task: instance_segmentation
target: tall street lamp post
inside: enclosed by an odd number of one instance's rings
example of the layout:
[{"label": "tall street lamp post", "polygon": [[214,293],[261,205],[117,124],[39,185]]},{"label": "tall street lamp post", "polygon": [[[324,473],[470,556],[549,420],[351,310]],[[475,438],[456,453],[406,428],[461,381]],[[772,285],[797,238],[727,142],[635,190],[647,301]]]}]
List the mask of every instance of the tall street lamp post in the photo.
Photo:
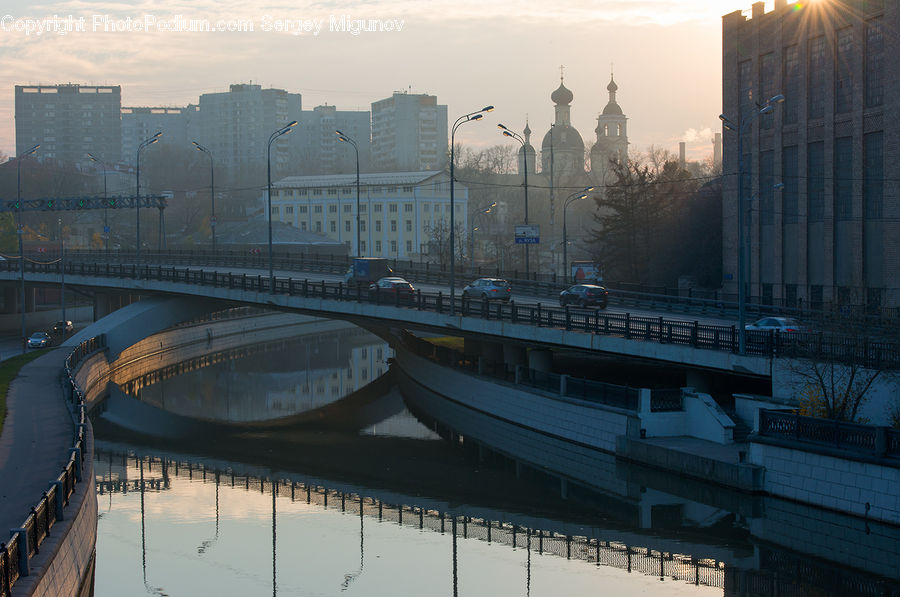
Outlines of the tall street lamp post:
[{"label": "tall street lamp post", "polygon": [[769,99],[765,104],[752,111],[737,124],[721,113],[719,117],[726,129],[738,133],[738,216],[737,220],[738,230],[738,274],[739,354],[746,354],[746,341],[745,324],[746,316],[745,261],[744,200],[744,168],[743,137],[750,124],[761,115],[771,113],[775,105],[781,103],[785,100],[784,95],[778,94]]},{"label": "tall street lamp post", "polygon": [[141,142],[138,148],[136,156],[136,196],[135,200],[136,214],[136,260],[140,262],[140,251],[141,247],[140,232],[140,158],[141,152],[144,148],[157,142],[163,133],[160,131],[151,137]]},{"label": "tall street lamp post", "polygon": [[104,192],[104,226],[103,230],[104,248],[108,253],[109,245],[109,238],[110,232],[108,224],[107,204],[108,200],[107,189],[107,169],[106,164],[90,153],[87,154],[91,161],[100,164],[103,170]]},{"label": "tall street lamp post", "polygon": [[475,249],[474,234],[478,229],[475,225],[475,216],[482,216],[491,213],[493,208],[497,206],[497,202],[492,202],[488,207],[473,214],[473,220],[471,223],[471,233],[469,237],[470,252],[470,268],[474,270],[474,259]]},{"label": "tall street lamp post", "polygon": [[274,293],[274,267],[273,252],[272,229],[272,207],[271,200],[272,192],[271,169],[271,146],[274,141],[281,136],[288,133],[299,123],[295,120],[273,132],[268,139],[267,150],[267,200],[268,222],[268,255],[269,265],[270,293]]},{"label": "tall street lamp post", "polygon": [[25,314],[25,281],[24,272],[25,268],[23,238],[23,227],[21,215],[21,159],[35,153],[40,146],[38,143],[16,158],[17,178],[16,223],[18,239],[20,278],[20,295],[22,347],[24,353],[27,349],[27,338]]},{"label": "tall street lamp post", "polygon": [[197,150],[208,155],[210,162],[211,197],[211,213],[210,217],[211,237],[213,255],[216,253],[216,227],[215,202],[214,179],[214,160],[211,151],[207,148],[195,141],[191,141]]},{"label": "tall street lamp post", "polygon": [[[502,134],[515,140],[521,144],[523,152],[524,180],[524,222],[526,226],[529,224],[528,211],[528,175],[527,150],[525,140],[518,134],[512,131],[502,124],[498,124],[498,128],[502,129]],[[530,271],[529,260],[529,245],[525,243],[525,264],[526,278]]]},{"label": "tall street lamp post", "polygon": [[594,190],[594,186],[589,186],[582,190],[572,194],[564,200],[563,219],[563,273],[564,279],[568,280],[567,244],[567,223],[566,212],[568,207],[572,202],[586,198],[588,193]]},{"label": "tall street lamp post", "polygon": [[64,263],[65,247],[63,237],[63,230],[61,218],[59,218],[58,221],[59,248],[60,252],[61,293],[61,318],[64,323],[64,333],[65,331],[66,312],[65,291],[65,261]]},{"label": "tall street lamp post", "polygon": [[357,241],[356,246],[357,256],[362,256],[361,245],[361,226],[360,203],[360,182],[359,155],[358,146],[355,140],[341,132],[340,130],[336,130],[335,132],[341,141],[351,144],[355,151],[356,161],[356,239]]},{"label": "tall street lamp post", "polygon": [[458,127],[467,122],[479,120],[483,118],[483,113],[492,111],[494,106],[487,106],[479,110],[459,117],[454,123],[451,130],[450,182],[450,298],[450,305],[451,315],[455,314],[455,201],[454,197],[455,141],[455,133]]}]

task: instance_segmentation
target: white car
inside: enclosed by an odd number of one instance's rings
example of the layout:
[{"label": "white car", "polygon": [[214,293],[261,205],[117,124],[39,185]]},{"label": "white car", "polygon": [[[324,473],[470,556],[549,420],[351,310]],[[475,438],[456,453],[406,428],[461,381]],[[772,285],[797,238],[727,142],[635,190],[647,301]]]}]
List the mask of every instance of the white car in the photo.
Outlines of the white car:
[{"label": "white car", "polygon": [[44,348],[50,346],[51,342],[50,336],[45,332],[35,332],[28,338],[27,343],[28,348]]},{"label": "white car", "polygon": [[784,332],[797,332],[803,330],[803,326],[795,319],[787,317],[766,317],[745,325],[745,330],[763,330],[768,331],[770,330]]}]

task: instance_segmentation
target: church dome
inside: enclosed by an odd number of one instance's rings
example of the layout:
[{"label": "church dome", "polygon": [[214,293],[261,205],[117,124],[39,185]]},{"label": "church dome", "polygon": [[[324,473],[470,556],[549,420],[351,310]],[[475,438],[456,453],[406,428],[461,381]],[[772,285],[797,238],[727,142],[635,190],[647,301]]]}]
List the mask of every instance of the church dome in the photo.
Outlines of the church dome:
[{"label": "church dome", "polygon": [[561,81],[560,85],[551,95],[551,100],[558,105],[567,105],[572,102],[574,95],[569,89],[567,89]]},{"label": "church dome", "polygon": [[607,105],[603,108],[603,115],[623,115],[623,112],[620,106],[614,101],[609,101]]},{"label": "church dome", "polygon": [[576,150],[582,152],[584,151],[584,143],[582,137],[575,128],[569,125],[557,125],[549,130],[545,135],[542,142],[542,150],[549,153],[551,145],[551,134],[553,151]]},{"label": "church dome", "polygon": [[617,84],[614,81],[611,76],[611,80],[606,89],[610,92],[616,92],[618,88]]}]

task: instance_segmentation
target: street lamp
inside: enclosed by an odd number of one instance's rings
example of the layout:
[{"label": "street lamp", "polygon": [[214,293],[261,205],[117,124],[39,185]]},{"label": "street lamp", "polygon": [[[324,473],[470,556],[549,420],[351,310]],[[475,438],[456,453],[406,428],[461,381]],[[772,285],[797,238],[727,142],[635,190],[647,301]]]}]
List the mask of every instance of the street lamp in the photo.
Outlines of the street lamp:
[{"label": "street lamp", "polygon": [[144,148],[157,142],[163,133],[160,131],[151,137],[141,142],[138,148],[136,158],[136,199],[135,203],[136,211],[136,261],[140,262],[140,250],[141,248],[140,239],[140,156],[141,152]]},{"label": "street lamp", "polygon": [[211,151],[207,148],[195,141],[191,141],[198,151],[205,153],[209,156],[210,162],[211,197],[211,215],[210,220],[212,247],[213,254],[215,255],[216,251],[216,226],[215,203],[214,180],[214,160]]},{"label": "street lamp", "polygon": [[470,253],[470,268],[474,268],[474,251],[475,253],[474,232],[479,229],[474,226],[475,216],[480,216],[491,213],[493,208],[497,206],[497,202],[492,202],[488,207],[473,214],[471,233],[469,237]]},{"label": "street lamp", "polygon": [[358,146],[355,140],[341,132],[339,129],[335,131],[340,141],[351,144],[355,151],[356,159],[356,216],[357,222],[356,231],[357,243],[356,248],[358,256],[362,256],[361,245],[360,241],[361,237],[360,194],[360,182],[359,155]]},{"label": "street lamp", "polygon": [[744,228],[744,169],[743,136],[749,125],[761,115],[771,113],[774,109],[774,105],[784,102],[784,95],[779,94],[772,97],[756,110],[752,111],[737,124],[721,113],[719,117],[723,124],[723,127],[738,134],[738,259],[738,274],[739,354],[745,354],[746,348],[745,321],[746,317],[745,265]]},{"label": "street lamp", "polygon": [[104,232],[103,236],[104,240],[104,248],[108,253],[109,246],[108,242],[109,238],[109,233],[107,207],[107,169],[106,164],[97,158],[92,154],[88,152],[87,154],[90,160],[101,165],[103,169],[104,191]]},{"label": "street lamp", "polygon": [[[527,150],[525,140],[519,135],[512,131],[502,124],[496,125],[501,129],[504,136],[512,138],[521,144],[523,152],[524,180],[524,222],[527,227],[529,222],[528,217],[528,175]],[[525,264],[526,278],[530,270],[529,263],[529,245],[525,243]],[[526,130],[526,135],[530,132]]]},{"label": "street lamp", "polygon": [[563,275],[568,281],[567,241],[567,226],[566,211],[570,203],[586,198],[588,193],[594,190],[595,187],[589,186],[580,191],[574,193],[565,199],[563,213]]},{"label": "street lamp", "polygon": [[26,157],[35,153],[40,146],[38,143],[16,158],[17,176],[17,190],[16,213],[19,255],[20,277],[21,324],[22,342],[23,354],[27,349],[26,337],[27,339],[25,316],[25,282],[24,271],[25,267],[23,243],[23,229],[21,213],[21,183],[20,168],[22,158]]},{"label": "street lamp", "polygon": [[59,239],[60,261],[61,285],[61,318],[63,321],[63,331],[65,332],[66,313],[65,290],[65,277],[64,266],[65,268],[64,255],[65,249],[63,237],[63,230],[61,218],[58,218],[58,231]]},{"label": "street lamp", "polygon": [[455,212],[454,190],[455,146],[455,135],[456,129],[464,123],[479,120],[483,118],[483,113],[492,111],[494,107],[491,104],[477,111],[459,117],[454,123],[451,130],[450,182],[450,292],[450,305],[451,315],[455,314]]},{"label": "street lamp", "polygon": [[272,212],[271,197],[272,193],[271,170],[271,146],[275,139],[290,132],[290,130],[299,123],[295,120],[273,132],[268,139],[267,150],[267,195],[268,217],[268,249],[269,265],[270,293],[274,293],[273,245],[272,242]]}]

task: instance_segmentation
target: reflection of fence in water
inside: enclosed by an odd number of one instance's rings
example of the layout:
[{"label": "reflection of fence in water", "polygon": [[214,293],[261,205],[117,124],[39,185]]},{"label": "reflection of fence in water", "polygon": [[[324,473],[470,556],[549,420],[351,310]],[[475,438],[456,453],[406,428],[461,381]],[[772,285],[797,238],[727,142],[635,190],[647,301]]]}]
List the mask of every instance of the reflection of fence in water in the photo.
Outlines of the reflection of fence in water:
[{"label": "reflection of fence in water", "polygon": [[[588,562],[666,579],[679,580],[700,585],[723,588],[726,569],[725,563],[710,559],[699,559],[689,555],[665,552],[582,536],[565,535],[504,522],[456,515],[456,532],[458,537],[485,541]],[[183,478],[268,494],[274,491],[276,496],[320,506],[325,509],[338,509],[343,513],[371,518],[404,526],[444,533],[451,533],[454,514],[416,506],[386,503],[378,499],[293,480],[274,480],[207,468],[203,465],[153,457],[143,458],[131,455],[105,453],[104,457],[120,456],[123,468],[131,461],[136,469],[144,461],[144,491],[162,491],[170,488],[170,478]],[[140,491],[141,480],[104,479],[98,474],[98,493]]]}]

